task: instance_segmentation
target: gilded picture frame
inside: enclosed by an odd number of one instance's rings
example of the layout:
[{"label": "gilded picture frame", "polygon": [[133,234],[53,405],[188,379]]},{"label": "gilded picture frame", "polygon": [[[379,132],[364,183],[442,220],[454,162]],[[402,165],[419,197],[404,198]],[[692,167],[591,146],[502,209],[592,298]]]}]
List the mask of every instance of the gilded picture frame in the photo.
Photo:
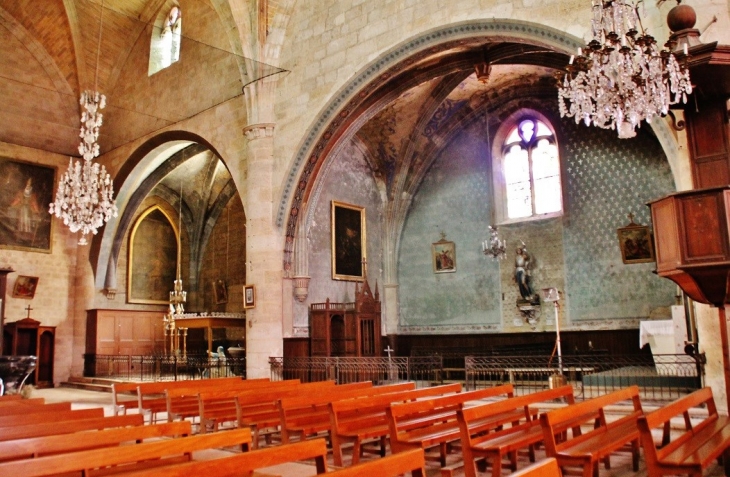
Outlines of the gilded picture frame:
[{"label": "gilded picture frame", "polygon": [[127,293],[126,301],[130,303],[151,304],[169,304],[169,294],[174,288],[174,282],[176,278],[178,254],[178,249],[180,245],[180,234],[175,222],[165,210],[156,205],[145,210],[136,220],[129,235],[128,250]]},{"label": "gilded picture frame", "polygon": [[39,279],[39,277],[35,277],[29,276],[19,275],[16,279],[14,286],[12,295],[14,298],[33,299],[36,292]]},{"label": "gilded picture frame", "polygon": [[363,263],[366,259],[366,212],[364,207],[332,200],[331,205],[331,234],[332,280],[339,280],[360,281],[364,280],[364,268]]},{"label": "gilded picture frame", "polygon": [[456,258],[455,243],[450,241],[442,240],[432,244],[432,261],[434,273],[451,273],[456,272]]},{"label": "gilded picture frame", "polygon": [[0,157],[0,175],[3,179],[3,185],[0,189],[0,248],[34,252],[51,253],[54,221],[48,211],[48,205],[53,202],[56,182],[56,168],[39,164],[21,161],[5,157]]},{"label": "gilded picture frame", "polygon": [[256,299],[255,286],[253,285],[244,285],[243,300],[244,309],[250,309],[255,308],[256,303]]},{"label": "gilded picture frame", "polygon": [[650,227],[636,224],[632,221],[630,225],[618,229],[617,232],[622,259],[624,264],[650,263],[655,261],[655,256],[652,232]]}]

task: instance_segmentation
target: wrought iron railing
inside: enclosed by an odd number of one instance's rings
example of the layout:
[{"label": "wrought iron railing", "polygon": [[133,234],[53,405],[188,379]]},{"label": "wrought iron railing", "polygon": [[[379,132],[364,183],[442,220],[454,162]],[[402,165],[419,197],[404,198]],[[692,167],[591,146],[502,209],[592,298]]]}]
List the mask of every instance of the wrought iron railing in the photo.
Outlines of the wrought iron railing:
[{"label": "wrought iron railing", "polygon": [[175,356],[153,355],[110,355],[88,354],[84,356],[84,376],[91,377],[126,380],[144,381],[185,380],[235,376],[246,377],[246,357],[210,357],[204,354],[200,355]]},{"label": "wrought iron railing", "polygon": [[382,383],[404,381],[414,381],[419,386],[426,386],[443,382],[442,373],[443,365],[440,357],[433,356],[425,357],[305,357],[273,357],[269,358],[272,380],[299,379],[303,382],[310,382],[328,380],[333,380],[340,384],[361,381],[372,381],[378,384]]},{"label": "wrought iron railing", "polygon": [[492,386],[504,383],[513,383],[518,394],[524,394],[548,387],[550,376],[561,373],[575,389],[577,397],[590,398],[635,384],[639,386],[643,398],[659,401],[671,400],[701,387],[704,373],[704,362],[701,356],[693,357],[686,355],[657,355],[653,356],[637,355],[624,356],[596,355],[568,355],[559,360],[553,356],[470,356],[465,358],[466,387],[470,389]]}]

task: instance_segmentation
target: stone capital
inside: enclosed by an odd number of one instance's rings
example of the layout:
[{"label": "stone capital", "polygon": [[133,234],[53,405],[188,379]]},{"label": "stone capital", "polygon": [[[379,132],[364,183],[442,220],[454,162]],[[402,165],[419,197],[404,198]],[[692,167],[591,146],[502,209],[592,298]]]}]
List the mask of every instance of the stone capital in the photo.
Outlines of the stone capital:
[{"label": "stone capital", "polygon": [[243,128],[243,132],[247,139],[252,140],[265,137],[273,137],[275,125],[274,123],[260,123],[250,125]]}]

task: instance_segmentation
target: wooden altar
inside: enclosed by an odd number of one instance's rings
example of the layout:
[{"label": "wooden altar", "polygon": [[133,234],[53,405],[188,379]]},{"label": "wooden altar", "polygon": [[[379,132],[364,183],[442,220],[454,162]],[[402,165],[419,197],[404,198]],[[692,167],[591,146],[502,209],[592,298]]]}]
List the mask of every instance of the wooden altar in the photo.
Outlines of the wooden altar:
[{"label": "wooden altar", "polygon": [[213,348],[213,329],[241,328],[243,336],[241,344],[245,344],[245,335],[246,319],[242,317],[205,316],[189,316],[191,317],[176,318],[175,323],[177,328],[198,329],[203,329],[206,331],[207,343],[207,348],[208,354],[215,351]]},{"label": "wooden altar", "polygon": [[328,300],[324,303],[316,303],[311,305],[310,312],[310,356],[350,356],[357,357],[381,355],[381,306],[377,289],[373,295],[366,279],[361,287],[356,282],[356,297],[354,303],[332,303]]}]

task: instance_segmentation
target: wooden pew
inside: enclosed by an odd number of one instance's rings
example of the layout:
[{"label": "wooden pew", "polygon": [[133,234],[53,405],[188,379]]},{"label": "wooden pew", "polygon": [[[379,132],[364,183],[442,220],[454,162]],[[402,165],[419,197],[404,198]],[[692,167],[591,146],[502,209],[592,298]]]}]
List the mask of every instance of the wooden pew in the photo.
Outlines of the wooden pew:
[{"label": "wooden pew", "polygon": [[324,474],[327,469],[326,463],[327,447],[324,439],[315,439],[269,448],[251,451],[222,458],[202,461],[187,462],[158,468],[120,473],[116,477],[185,477],[203,475],[209,475],[217,477],[253,477],[256,470],[281,464],[314,459],[317,474]]},{"label": "wooden pew", "polygon": [[[543,433],[539,419],[533,419],[530,409],[538,404],[564,398],[568,405],[574,404],[573,387],[568,385],[551,390],[547,390],[511,398],[498,402],[475,406],[457,411],[457,418],[459,423],[463,457],[466,477],[477,477],[475,462],[476,458],[485,457],[492,465],[492,477],[499,477],[502,473],[502,460],[505,455],[509,455],[511,471],[516,472],[517,456],[517,450],[529,448],[530,462],[534,462],[534,445],[542,441]],[[470,430],[473,423],[493,416],[522,410],[523,414],[520,424],[492,433],[481,433],[475,436]]]},{"label": "wooden pew", "polygon": [[[300,384],[298,380],[278,382],[289,384],[268,386],[263,389],[242,389],[206,391],[198,393],[199,414],[201,426],[201,432],[214,431],[218,430],[221,424],[228,422],[234,423],[236,427],[247,427],[238,423],[239,419],[245,414],[261,413],[268,411],[278,423],[278,411],[275,405],[276,401],[283,398],[307,394],[327,392],[327,389],[334,389],[335,381],[324,381]],[[258,437],[258,430],[254,431],[255,426],[250,426],[254,432],[254,448],[256,448]]]},{"label": "wooden pew", "polygon": [[90,430],[73,433],[72,437],[67,434],[55,435],[12,440],[0,442],[0,462],[32,458],[48,455],[67,453],[77,451],[116,446],[126,442],[141,442],[147,439],[155,439],[163,437],[175,437],[191,435],[191,424],[186,421],[182,422],[146,425],[99,430]]},{"label": "wooden pew", "polygon": [[137,388],[141,382],[116,382],[112,384],[112,396],[113,412],[115,416],[127,414],[127,411],[134,409],[140,414],[139,403],[137,395]]},{"label": "wooden pew", "polygon": [[200,423],[199,431],[205,433],[208,429],[216,431],[219,421],[215,418],[232,416],[231,421],[236,421],[236,410],[235,395],[246,392],[273,391],[293,389],[300,385],[300,381],[296,379],[283,381],[267,382],[251,382],[241,381],[211,388],[185,387],[168,389],[165,393],[167,401],[167,411],[168,421],[184,419],[191,419]]},{"label": "wooden pew", "polygon": [[[639,432],[636,420],[643,414],[637,386],[631,386],[605,395],[546,413],[540,416],[547,456],[556,458],[560,467],[581,466],[583,477],[598,476],[598,463],[603,459],[606,468],[610,468],[609,456],[626,445],[631,445],[633,470],[637,472],[639,463]],[[613,422],[607,422],[605,416],[605,407],[627,400],[632,400],[634,411],[627,415]],[[580,423],[591,423],[595,428],[587,433],[581,434],[578,427]],[[567,426],[573,428],[571,433],[563,432]],[[556,435],[561,435],[561,440],[556,439]],[[594,422],[597,414],[598,420]]]},{"label": "wooden pew", "polygon": [[193,452],[224,447],[237,446],[247,449],[251,442],[250,430],[238,429],[223,433],[197,435],[144,443],[107,448],[95,449],[0,463],[0,475],[31,477],[42,477],[60,474],[80,472],[87,477],[109,473],[109,467],[115,466],[114,473],[145,468],[165,466],[191,460]]},{"label": "wooden pew", "polygon": [[[447,444],[460,440],[460,431],[455,412],[471,401],[497,397],[508,398],[513,397],[513,388],[511,384],[489,388],[409,403],[393,404],[387,409],[391,450],[396,453],[415,448],[426,450],[435,447],[439,448],[439,460],[442,467],[446,465]],[[524,419],[524,412],[511,412],[493,416],[488,419],[473,423],[472,433],[501,428],[504,424]]]},{"label": "wooden pew", "polygon": [[9,427],[0,428],[0,442],[10,440],[61,434],[69,434],[80,431],[111,428],[131,426],[141,426],[145,423],[142,414],[131,414],[118,416],[87,418],[75,418],[64,421],[48,422],[44,419],[39,422],[35,422]]},{"label": "wooden pew", "polygon": [[[281,399],[298,396],[315,395],[329,392],[335,388],[335,381],[321,381],[323,382],[304,383],[294,390],[238,394],[235,398],[237,415],[236,419],[239,427],[249,427],[253,432],[254,448],[256,448],[262,435],[266,442],[270,444],[273,434],[279,433],[280,418],[278,403]],[[359,382],[340,385],[337,385],[337,389],[362,389],[373,386],[371,382]]]},{"label": "wooden pew", "polygon": [[30,404],[28,403],[37,404],[45,404],[45,398],[34,398],[24,399],[19,395],[8,395],[0,396],[1,399],[7,397],[12,399],[0,400],[0,409],[2,408],[16,406],[20,404]]},{"label": "wooden pew", "polygon": [[371,396],[415,389],[415,383],[411,382],[395,384],[369,387],[364,389],[346,390],[337,387],[331,391],[314,395],[292,397],[279,400],[278,405],[280,417],[280,427],[282,443],[288,443],[293,436],[298,436],[301,441],[308,436],[316,435],[321,432],[330,432],[329,404],[334,401],[339,400]]},{"label": "wooden pew", "polygon": [[100,407],[98,408],[50,412],[39,412],[25,413],[20,415],[14,414],[0,417],[0,428],[4,428],[18,426],[23,426],[38,423],[58,422],[70,420],[81,419],[104,417],[104,409]]},{"label": "wooden pew", "polygon": [[548,458],[542,460],[510,475],[510,477],[562,477],[562,473],[555,458]]},{"label": "wooden pew", "polygon": [[[680,398],[663,407],[638,418],[638,424],[649,477],[659,477],[665,475],[687,474],[700,477],[703,470],[721,456],[724,464],[725,475],[730,475],[730,418],[718,415],[711,388],[707,387]],[[670,420],[677,416],[683,416],[685,428],[681,435],[670,441]],[[709,415],[694,426],[690,420],[689,409],[705,405]],[[661,448],[657,449],[650,429],[663,427]]]},{"label": "wooden pew", "polygon": [[[139,412],[149,416],[149,423],[156,422],[158,414],[163,413],[167,411],[167,400],[164,393],[169,389],[178,388],[188,388],[195,385],[200,389],[213,389],[226,383],[237,382],[243,382],[241,377],[235,376],[231,377],[200,380],[171,381],[151,382],[138,383],[137,388],[137,395]],[[269,382],[268,378],[262,378],[260,379],[246,380],[249,382],[258,382],[256,381]]]},{"label": "wooden pew", "polygon": [[391,403],[413,401],[420,398],[441,396],[461,392],[462,388],[459,383],[424,388],[394,393],[331,402],[329,406],[330,424],[330,432],[334,465],[342,467],[342,446],[352,442],[352,464],[358,463],[365,441],[376,439],[380,445],[379,452],[382,458],[385,454],[385,441],[388,434],[388,422],[386,412]]},{"label": "wooden pew", "polygon": [[8,401],[12,401],[21,400],[22,396],[19,394],[3,394],[5,395],[0,395],[0,403],[3,403]]},{"label": "wooden pew", "polygon": [[423,449],[415,449],[391,455],[375,460],[359,464],[346,468],[327,473],[326,476],[337,477],[396,477],[410,472],[412,477],[426,477],[424,453]]},{"label": "wooden pew", "polygon": [[[7,406],[0,407],[0,417],[21,414],[26,414],[42,412],[46,412],[71,411],[71,402],[63,402],[48,404],[27,401],[36,401],[34,400],[22,400]],[[40,400],[43,401],[42,397]]]}]

